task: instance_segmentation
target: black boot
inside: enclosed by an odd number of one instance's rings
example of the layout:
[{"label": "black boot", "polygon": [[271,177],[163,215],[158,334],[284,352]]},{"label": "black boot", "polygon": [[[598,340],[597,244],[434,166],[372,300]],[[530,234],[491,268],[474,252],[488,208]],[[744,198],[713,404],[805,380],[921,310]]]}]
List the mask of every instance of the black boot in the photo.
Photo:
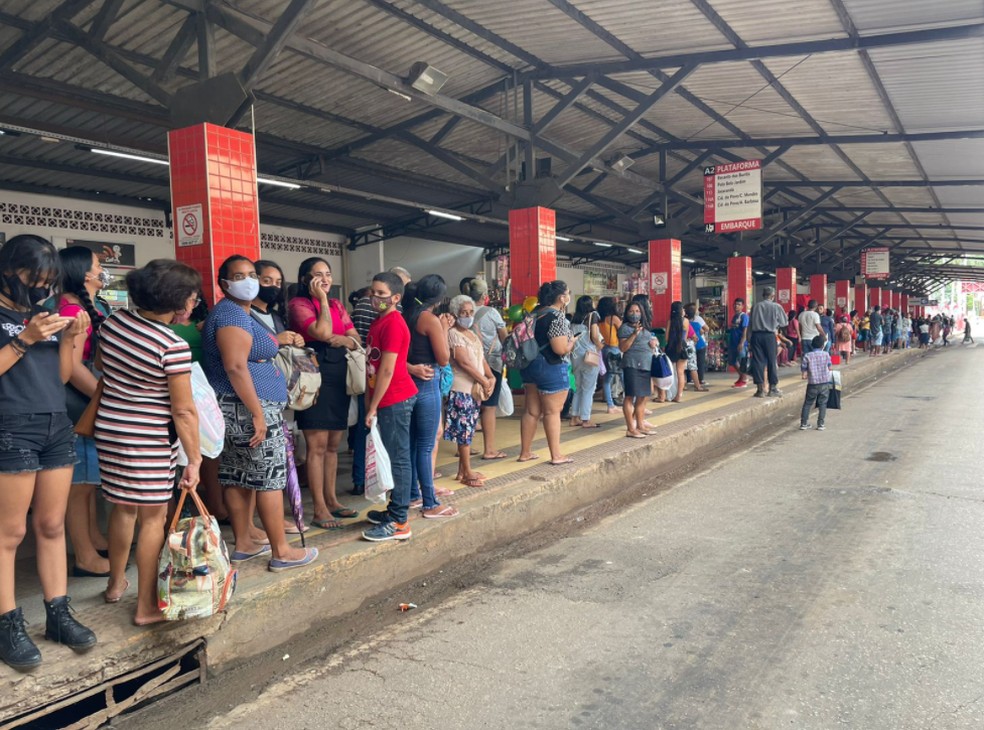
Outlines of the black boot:
[{"label": "black boot", "polygon": [[50,602],[44,601],[47,616],[45,638],[64,645],[78,652],[83,652],[93,647],[97,641],[95,634],[89,629],[78,622],[72,615],[69,597],[63,596],[54,599]]},{"label": "black boot", "polygon": [[20,671],[27,671],[36,667],[41,664],[42,658],[40,651],[28,635],[26,629],[22,611],[19,607],[0,616],[0,658],[11,667]]}]

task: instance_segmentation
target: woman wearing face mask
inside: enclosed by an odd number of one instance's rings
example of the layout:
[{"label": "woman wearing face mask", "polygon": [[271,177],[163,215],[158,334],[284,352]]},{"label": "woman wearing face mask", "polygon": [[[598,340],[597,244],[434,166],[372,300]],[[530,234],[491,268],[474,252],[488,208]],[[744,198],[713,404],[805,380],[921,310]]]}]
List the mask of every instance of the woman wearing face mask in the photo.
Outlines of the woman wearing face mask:
[{"label": "woman wearing face mask", "polygon": [[[272,362],[279,348],[276,337],[248,313],[260,287],[253,262],[242,256],[231,256],[220,266],[217,282],[225,297],[215,305],[204,326],[205,372],[216,394],[226,422],[226,435],[217,478],[224,489],[237,547],[230,558],[234,564],[273,553],[268,565],[269,571],[278,572],[305,566],[317,558],[317,549],[291,548],[284,533],[283,491],[287,481],[286,438],[282,415],[287,401],[287,387],[283,376]],[[250,509],[254,498],[269,545],[258,543],[251,529]]]},{"label": "woman wearing face mask", "polygon": [[667,344],[665,352],[674,365],[676,380],[676,392],[673,402],[681,403],[682,393],[685,383],[685,375],[688,358],[687,340],[693,335],[689,320],[685,317],[683,303],[678,301],[671,302],[670,317],[667,329]]},{"label": "woman wearing face mask", "polygon": [[571,300],[570,292],[565,282],[557,280],[541,284],[538,294],[538,305],[533,314],[535,318],[534,332],[539,351],[537,358],[521,372],[525,388],[525,411],[521,420],[521,451],[517,461],[524,462],[539,458],[531,449],[538,422],[542,418],[551,458],[549,463],[556,465],[572,463],[573,459],[562,454],[560,446],[561,414],[569,389],[569,355],[575,345],[569,322],[564,313]]},{"label": "woman wearing face mask", "polygon": [[[338,501],[336,488],[338,451],[342,439],[347,430],[350,398],[346,391],[346,350],[356,348],[362,343],[353,323],[340,301],[328,297],[334,279],[330,265],[322,258],[314,257],[305,260],[299,267],[297,293],[288,303],[289,328],[302,335],[307,345],[315,350],[321,368],[322,384],[317,401],[312,407],[297,414],[297,424],[303,431],[307,448],[306,464],[309,488],[314,502],[313,526],[323,529],[339,529],[343,527],[339,519],[358,517],[358,512],[346,508]],[[374,305],[379,312],[389,308],[389,302],[377,301]]]},{"label": "woman wearing face mask", "polygon": [[201,332],[209,311],[203,291],[200,290],[192,308],[176,312],[169,328],[189,344],[193,362],[201,363],[203,359],[202,337]]},{"label": "woman wearing face mask", "polygon": [[454,374],[447,405],[444,438],[457,444],[459,463],[456,479],[469,487],[484,487],[484,475],[472,470],[470,451],[482,404],[495,387],[495,378],[483,355],[482,341],[472,329],[474,323],[475,305],[473,300],[464,294],[452,298],[449,306],[450,312],[456,319],[455,325],[448,333],[452,369]]},{"label": "woman wearing face mask", "polygon": [[[74,423],[80,418],[96,389],[99,374],[94,368],[98,328],[111,313],[108,304],[98,297],[98,292],[111,281],[108,272],[104,271],[96,254],[86,247],[72,246],[59,251],[62,267],[62,295],[58,303],[58,315],[72,318],[84,310],[92,323],[88,330],[76,338],[73,354],[73,371],[65,390],[69,416]],[[66,526],[72,543],[75,561],[72,571],[73,577],[109,577],[108,544],[98,525],[96,505],[96,486],[100,483],[98,459],[93,438],[79,437],[76,441],[77,463],[74,470],[66,520]]]},{"label": "woman wearing face mask", "polygon": [[26,631],[22,609],[16,605],[15,580],[16,552],[26,533],[29,509],[35,534],[37,567],[47,612],[45,637],[81,652],[96,644],[96,636],[72,617],[67,596],[67,565],[64,525],[76,455],[73,425],[67,416],[64,386],[73,371],[74,338],[85,334],[90,321],[83,309],[74,319],[43,311],[37,304],[50,296],[50,285],[59,285],[60,261],[53,244],[37,236],[19,234],[0,247],[0,403],[4,404],[0,421],[0,659],[17,670],[26,671],[41,663],[41,653]]},{"label": "woman wearing face mask", "polygon": [[648,316],[648,309],[635,302],[630,302],[624,313],[623,323],[619,329],[619,348],[622,353],[622,365],[625,394],[623,402],[623,414],[627,429],[626,436],[630,438],[644,438],[652,432],[645,425],[645,414],[647,400],[651,394],[651,371],[652,359],[657,343],[652,331],[652,324]]}]

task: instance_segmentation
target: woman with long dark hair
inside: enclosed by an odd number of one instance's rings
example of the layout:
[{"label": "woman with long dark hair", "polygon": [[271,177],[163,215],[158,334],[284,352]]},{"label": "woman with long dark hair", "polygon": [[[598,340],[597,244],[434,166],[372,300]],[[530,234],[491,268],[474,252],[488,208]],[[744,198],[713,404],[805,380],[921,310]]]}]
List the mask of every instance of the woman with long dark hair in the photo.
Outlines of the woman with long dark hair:
[{"label": "woman with long dark hair", "polygon": [[524,462],[539,458],[531,449],[538,422],[542,418],[550,455],[550,464],[559,465],[574,462],[561,452],[560,436],[561,428],[561,413],[569,391],[569,357],[574,345],[570,325],[564,313],[572,300],[567,283],[558,280],[541,284],[538,294],[538,305],[534,312],[534,334],[539,350],[537,357],[521,374],[525,387],[525,410],[521,420],[521,450],[517,461]]},{"label": "woman with long dark hair", "polygon": [[572,323],[572,331],[578,339],[572,352],[572,364],[576,388],[571,408],[572,412],[571,425],[583,428],[597,428],[599,424],[591,423],[592,406],[600,368],[601,350],[604,344],[599,328],[599,319],[591,297],[583,294],[577,301]]},{"label": "woman with long dark hair", "polygon": [[650,426],[645,421],[647,401],[651,394],[652,382],[651,370],[653,354],[657,343],[652,331],[652,324],[650,311],[643,301],[633,299],[626,307],[623,318],[623,323],[619,330],[619,346],[622,353],[622,369],[625,392],[623,403],[623,414],[626,424],[626,436],[630,438],[644,438],[650,434]]},{"label": "woman with long dark hair", "polygon": [[[616,301],[613,297],[602,297],[598,303],[597,313],[599,317],[599,331],[603,340],[602,357],[606,358],[614,356],[620,356],[618,330],[623,322],[617,312]],[[603,392],[609,413],[617,413],[618,409],[614,401],[611,388],[613,375],[612,369],[608,368],[603,378]]]},{"label": "woman with long dark hair", "polygon": [[431,273],[407,286],[403,303],[403,316],[410,332],[410,343],[407,358],[408,365],[417,365],[418,375],[411,375],[419,393],[411,411],[410,435],[411,477],[410,507],[422,507],[424,517],[431,518],[451,517],[458,513],[452,506],[442,506],[437,498],[434,482],[433,454],[441,420],[442,397],[439,377],[440,369],[448,364],[450,355],[448,340],[448,328],[445,320],[434,313],[435,308],[446,298],[447,287],[443,277]]},{"label": "woman with long dark hair", "polygon": [[287,314],[285,290],[285,275],[281,265],[271,260],[257,260],[254,264],[259,284],[259,292],[251,306],[251,315],[275,335],[280,345],[304,346],[304,339],[300,335],[289,330],[287,326]]},{"label": "woman with long dark hair", "polygon": [[688,360],[687,341],[690,334],[690,324],[685,316],[683,303],[679,301],[671,302],[670,316],[667,329],[667,343],[665,351],[669,358],[674,364],[676,379],[676,392],[673,402],[681,402],[683,389],[685,384],[685,374]]},{"label": "woman with long dark hair", "polygon": [[317,402],[309,409],[298,412],[296,419],[299,428],[303,431],[307,448],[307,467],[308,483],[314,503],[313,525],[322,529],[339,529],[343,526],[338,519],[358,517],[358,513],[345,507],[338,501],[336,490],[338,451],[343,435],[347,432],[350,397],[346,391],[347,366],[345,352],[360,347],[361,341],[351,319],[340,301],[329,297],[333,279],[331,267],[325,259],[313,256],[302,262],[299,268],[296,296],[288,301],[288,327],[303,337],[307,346],[315,350],[321,369],[322,383]]},{"label": "woman with long dark hair", "polygon": [[83,310],[72,319],[45,311],[38,305],[60,287],[61,265],[54,245],[37,235],[17,235],[0,247],[0,403],[4,403],[0,424],[0,659],[21,672],[41,664],[41,653],[27,633],[23,613],[16,603],[15,580],[16,553],[25,535],[29,510],[35,534],[37,570],[43,592],[46,615],[45,638],[84,652],[97,642],[93,632],[76,621],[68,606],[65,519],[76,455],[73,425],[67,416],[64,386],[72,373],[75,336],[83,335],[91,322]]},{"label": "woman with long dark hair", "polygon": [[[75,339],[72,374],[66,387],[66,398],[69,418],[74,422],[78,421],[96,390],[99,374],[94,368],[99,328],[111,312],[107,303],[98,297],[98,292],[110,282],[110,276],[102,267],[98,257],[91,249],[81,246],[72,246],[59,251],[62,267],[62,295],[58,303],[58,314],[73,318],[81,311],[85,311],[91,322],[90,328]],[[107,554],[108,544],[98,525],[96,505],[96,486],[100,483],[98,459],[94,439],[79,436],[76,441],[76,454],[78,461],[74,468],[65,524],[73,547],[75,562],[71,573],[76,577],[109,577],[109,559],[99,553]]]}]

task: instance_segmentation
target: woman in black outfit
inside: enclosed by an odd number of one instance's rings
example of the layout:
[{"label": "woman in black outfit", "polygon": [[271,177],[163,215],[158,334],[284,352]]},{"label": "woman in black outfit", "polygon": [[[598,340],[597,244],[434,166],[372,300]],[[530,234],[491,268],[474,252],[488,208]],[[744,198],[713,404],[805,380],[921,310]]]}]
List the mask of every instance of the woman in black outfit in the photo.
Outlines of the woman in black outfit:
[{"label": "woman in black outfit", "polygon": [[685,383],[685,371],[687,363],[687,341],[690,324],[684,315],[684,308],[682,302],[676,301],[671,303],[670,317],[667,329],[667,344],[665,352],[674,365],[676,377],[676,394],[672,401],[679,403]]}]

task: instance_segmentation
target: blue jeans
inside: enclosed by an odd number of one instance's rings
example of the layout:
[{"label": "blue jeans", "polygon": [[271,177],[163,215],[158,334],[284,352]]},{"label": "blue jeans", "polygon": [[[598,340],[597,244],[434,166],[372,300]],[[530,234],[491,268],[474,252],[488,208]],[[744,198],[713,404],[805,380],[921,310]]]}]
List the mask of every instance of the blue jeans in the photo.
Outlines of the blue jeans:
[{"label": "blue jeans", "polygon": [[589,421],[591,417],[592,405],[598,377],[599,366],[591,367],[575,367],[574,372],[576,388],[571,409],[571,415],[584,421]]},{"label": "blue jeans", "polygon": [[808,384],[801,413],[801,424],[808,424],[812,408],[816,405],[819,409],[818,420],[818,425],[824,425],[825,420],[830,389],[830,383],[824,383],[820,384]]},{"label": "blue jeans", "polygon": [[[440,378],[436,376],[428,380],[412,379],[418,390],[415,404],[412,411],[410,426],[411,479],[410,502],[423,497],[423,509],[430,509],[439,505],[435,493],[432,456],[440,424],[442,401],[440,389]],[[439,369],[437,365],[432,365],[436,374]]]},{"label": "blue jeans", "polygon": [[368,432],[365,426],[366,410],[365,395],[354,396],[357,400],[358,420],[351,430],[354,443],[352,443],[353,457],[352,477],[354,488],[359,489],[364,488],[365,482],[366,439]]},{"label": "blue jeans", "polygon": [[[609,408],[611,408],[615,406],[611,392],[611,383],[613,374],[610,370],[606,370],[606,373],[603,379],[603,392],[606,403]],[[606,345],[602,351],[602,357],[609,353],[620,353],[620,349],[616,346]]]},{"label": "blue jeans", "polygon": [[394,484],[387,510],[390,520],[400,523],[407,522],[411,488],[411,470],[410,431],[411,416],[416,399],[416,395],[408,399],[378,410],[377,415],[378,426],[384,447],[390,459]]}]

